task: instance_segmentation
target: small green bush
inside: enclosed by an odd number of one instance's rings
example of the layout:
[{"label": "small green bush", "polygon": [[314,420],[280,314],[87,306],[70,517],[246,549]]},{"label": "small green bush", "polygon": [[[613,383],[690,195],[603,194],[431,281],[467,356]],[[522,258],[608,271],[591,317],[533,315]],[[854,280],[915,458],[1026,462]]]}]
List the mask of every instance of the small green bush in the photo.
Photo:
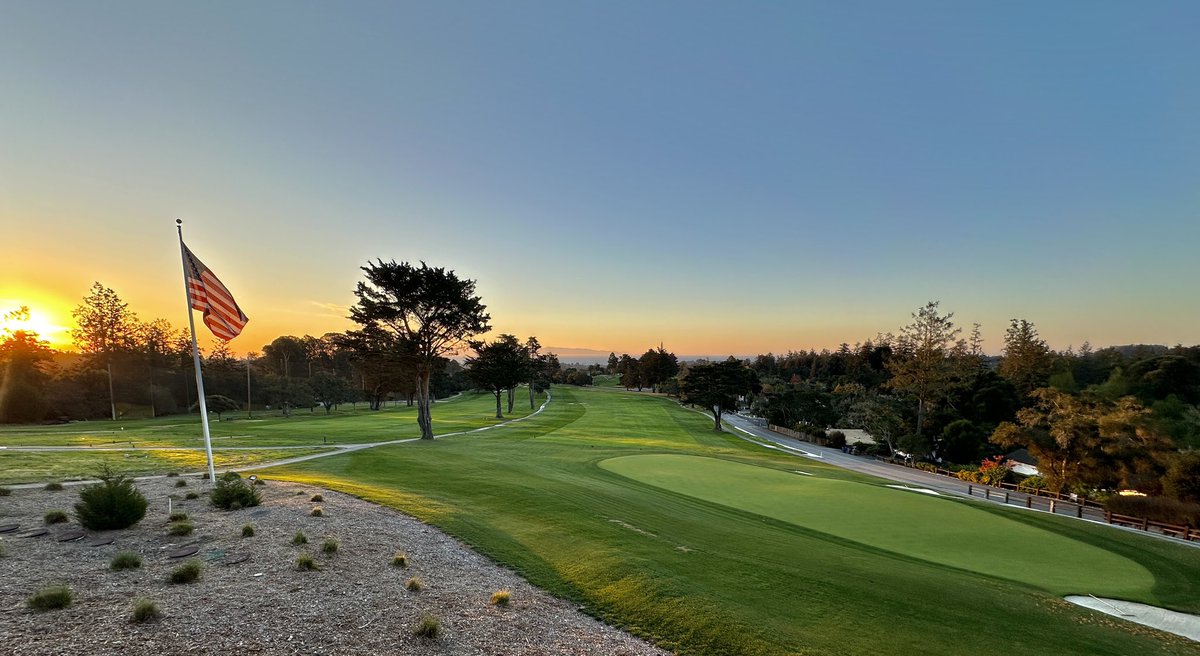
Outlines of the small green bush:
[{"label": "small green bush", "polygon": [[937,473],[937,467],[935,464],[926,462],[920,462],[915,464],[916,469],[932,473]]},{"label": "small green bush", "polygon": [[145,498],[135,486],[133,480],[123,475],[114,473],[109,467],[105,466],[99,476],[101,483],[84,488],[80,493],[80,501],[75,504],[76,515],[83,526],[92,530],[104,530],[125,529],[137,523],[144,517],[148,504]]},{"label": "small green bush", "polygon": [[166,477],[170,478],[179,476],[178,472],[173,471],[166,474]]},{"label": "small green bush", "polygon": [[318,493],[318,494],[313,495],[310,499],[311,502],[323,502],[323,495]]},{"label": "small green bush", "polygon": [[322,553],[329,555],[335,554],[339,548],[339,544],[337,540],[331,538],[324,541],[321,548]]},{"label": "small green bush", "polygon": [[168,518],[168,521],[174,522],[177,521],[184,521],[189,519],[189,515],[185,512],[177,511],[171,513]]},{"label": "small green bush", "polygon": [[27,600],[27,604],[33,611],[43,612],[51,610],[60,609],[70,606],[73,600],[72,594],[69,588],[65,586],[60,585],[44,588],[33,595]]},{"label": "small green bush", "polygon": [[303,545],[308,543],[308,540],[302,531],[297,531],[292,540],[292,544],[295,546]]},{"label": "small green bush", "polygon": [[1044,477],[1037,475],[1033,475],[1025,478],[1018,483],[1018,491],[1029,492],[1044,490],[1047,485]]},{"label": "small green bush", "polygon": [[408,561],[407,557],[405,553],[401,551],[395,554],[392,560],[392,566],[400,568],[408,568]]},{"label": "small green bush", "polygon": [[262,502],[259,492],[249,485],[235,472],[228,472],[219,476],[211,495],[211,503],[216,507],[231,510],[235,510],[247,507],[257,506]]},{"label": "small green bush", "polygon": [[441,633],[440,621],[435,617],[427,614],[422,617],[413,631],[413,635],[418,637],[430,639],[437,639]]},{"label": "small green bush", "polygon": [[316,507],[311,510],[310,515],[314,517],[323,517],[323,509],[320,507]]},{"label": "small green bush", "polygon": [[70,519],[65,511],[58,509],[53,509],[45,513],[43,517],[44,523],[48,525],[67,522]]},{"label": "small green bush", "polygon": [[194,530],[194,524],[189,521],[179,521],[169,525],[168,530],[168,534],[174,536],[186,536],[191,534]]},{"label": "small green bush", "polygon": [[253,537],[255,534],[255,529],[251,524],[247,524],[242,527],[241,534],[243,538],[249,537]]},{"label": "small green bush", "polygon": [[192,559],[179,566],[172,570],[168,578],[169,583],[174,584],[182,584],[193,583],[199,579],[202,572],[202,563],[198,560]]},{"label": "small green bush", "polygon": [[511,598],[511,592],[505,588],[494,592],[491,596],[490,600],[491,604],[503,607],[509,605]]},{"label": "small green bush", "polygon": [[161,612],[157,604],[152,600],[144,598],[140,598],[135,601],[133,612],[130,618],[131,623],[144,623],[156,620],[161,617]]},{"label": "small green bush", "polygon": [[405,585],[406,589],[411,591],[418,592],[422,590],[424,586],[422,580],[418,577],[412,577],[406,581]]},{"label": "small green bush", "polygon": [[183,479],[180,479],[175,482],[175,487],[180,488],[185,487],[188,485],[187,481]]},{"label": "small green bush", "polygon": [[12,491],[10,488],[6,487],[0,486],[0,497],[6,497],[11,495]]},{"label": "small green bush", "polygon": [[124,551],[116,554],[113,558],[110,564],[110,568],[114,571],[120,571],[138,568],[142,566],[142,557],[139,553],[128,551]]},{"label": "small green bush", "polygon": [[199,498],[199,494],[195,492],[189,492],[185,495],[185,499],[190,500],[194,500],[198,498]]},{"label": "small green bush", "polygon": [[50,482],[45,485],[43,489],[47,491],[60,491],[64,490],[63,484],[59,482]]},{"label": "small green bush", "polygon": [[302,553],[298,555],[296,563],[298,571],[312,571],[320,569],[312,557],[312,556],[307,553]]}]

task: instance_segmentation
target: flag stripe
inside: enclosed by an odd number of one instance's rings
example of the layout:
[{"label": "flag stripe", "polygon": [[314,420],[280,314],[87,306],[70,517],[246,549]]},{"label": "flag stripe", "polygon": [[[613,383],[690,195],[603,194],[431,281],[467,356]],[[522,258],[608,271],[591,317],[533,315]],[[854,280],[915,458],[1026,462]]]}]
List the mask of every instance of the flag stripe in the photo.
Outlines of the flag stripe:
[{"label": "flag stripe", "polygon": [[184,245],[188,294],[191,307],[203,312],[203,320],[216,337],[227,341],[237,336],[248,322],[248,318],[240,309],[230,292],[220,281],[188,248]]}]

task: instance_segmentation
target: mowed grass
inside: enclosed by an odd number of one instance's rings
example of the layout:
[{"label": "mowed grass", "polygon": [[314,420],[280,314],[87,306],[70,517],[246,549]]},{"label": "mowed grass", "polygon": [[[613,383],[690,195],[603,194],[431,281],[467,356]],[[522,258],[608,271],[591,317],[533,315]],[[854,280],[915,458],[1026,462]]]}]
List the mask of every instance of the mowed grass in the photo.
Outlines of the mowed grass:
[{"label": "mowed grass", "polygon": [[[0,484],[14,484],[58,480],[73,480],[94,478],[106,464],[115,472],[134,476],[178,472],[191,472],[204,470],[207,466],[204,450],[153,450],[132,452],[8,452],[0,451]],[[215,466],[219,469],[241,467],[329,451],[333,449],[308,448],[304,449],[278,449],[214,451]]]},{"label": "mowed grass", "polygon": [[[104,463],[115,471],[135,475],[202,470],[205,466],[199,415],[181,415],[142,420],[78,422],[59,426],[0,426],[0,447],[41,446],[92,447],[96,451],[31,452],[0,449],[0,484],[92,478]],[[419,437],[415,408],[402,405],[378,411],[348,410],[325,415],[324,410],[295,412],[291,418],[274,416],[251,420],[241,419],[210,423],[217,468],[238,467],[324,452],[331,445],[386,441]],[[433,404],[434,433],[443,434],[493,426],[501,421],[494,418],[494,396],[470,392]],[[504,421],[530,415],[528,393],[519,394],[513,411]],[[163,450],[158,448],[183,446],[191,450]],[[546,399],[543,393],[535,399],[538,406]],[[104,450],[120,447],[123,451]]]},{"label": "mowed grass", "polygon": [[[255,419],[247,419],[245,412],[225,413],[223,422],[210,417],[210,427],[214,448],[225,446],[318,446],[370,442],[419,437],[415,406],[389,403],[380,411],[371,411],[363,402],[355,409],[348,405],[327,415],[322,408],[293,410],[291,417],[282,417],[278,411],[267,413],[255,411]],[[96,447],[203,446],[200,417],[196,414],[182,414],[151,419],[97,420],[50,426],[0,426],[0,446],[87,446]],[[467,392],[433,404],[434,434],[464,431],[494,425],[494,397],[488,393]],[[514,412],[507,419],[524,416],[530,413],[528,394],[518,392]],[[545,399],[544,395],[538,395],[538,405]]]},{"label": "mowed grass", "polygon": [[[880,481],[763,449],[712,431],[710,421],[663,398],[612,391],[556,387],[554,402],[536,419],[486,433],[384,447],[273,469],[269,474],[332,487],[409,512],[451,533],[542,587],[577,602],[601,618],[684,654],[961,654],[965,653],[1092,654],[1199,653],[1196,644],[1075,607],[1059,598],[1065,592],[1108,594],[1191,612],[1200,611],[1200,551],[1076,521],[879,487]],[[816,475],[808,478],[790,472],[797,467]]]}]

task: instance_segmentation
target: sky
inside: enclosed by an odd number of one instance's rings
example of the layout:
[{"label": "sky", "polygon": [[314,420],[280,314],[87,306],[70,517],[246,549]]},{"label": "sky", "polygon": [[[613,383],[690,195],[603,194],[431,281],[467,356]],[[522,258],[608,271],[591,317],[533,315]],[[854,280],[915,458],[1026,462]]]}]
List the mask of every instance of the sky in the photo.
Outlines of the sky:
[{"label": "sky", "polygon": [[183,218],[184,240],[232,291],[251,322],[231,345],[236,352],[256,351],[277,336],[344,331],[362,266],[373,260],[424,261],[475,280],[498,332],[531,335],[563,354],[578,349],[639,353],[660,343],[679,355],[742,355],[852,344],[900,328],[925,301],[938,300],[964,328],[980,322],[988,352],[999,352],[1009,319],[1030,319],[1051,346],[1199,342],[1200,206],[1200,3],[1084,1],[734,2],[23,2],[0,0],[0,312],[26,304],[46,338],[68,345],[71,313],[95,280],[115,290],[142,317],[187,326],[175,218]]}]

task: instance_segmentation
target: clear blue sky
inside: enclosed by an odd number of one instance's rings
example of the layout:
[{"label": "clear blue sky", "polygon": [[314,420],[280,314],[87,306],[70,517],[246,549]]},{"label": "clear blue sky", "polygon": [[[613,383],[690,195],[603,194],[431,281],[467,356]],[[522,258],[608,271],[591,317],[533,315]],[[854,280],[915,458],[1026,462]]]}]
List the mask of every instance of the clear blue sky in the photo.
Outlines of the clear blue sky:
[{"label": "clear blue sky", "polygon": [[346,2],[3,2],[0,6],[0,300],[71,307],[95,278],[114,288],[144,316],[184,322],[172,218],[183,217],[189,244],[231,287],[253,322],[234,349],[255,350],[278,334],[341,330],[359,267],[370,258],[429,261],[477,279],[497,330],[538,335],[544,344],[637,352],[660,342],[685,354],[755,353],[851,343],[900,327],[924,301],[937,299],[965,325],[980,321],[991,352],[998,350],[1009,317],[1031,319],[1052,345],[1200,342],[1196,281],[1200,272],[1200,4],[1180,2],[946,2]]}]

